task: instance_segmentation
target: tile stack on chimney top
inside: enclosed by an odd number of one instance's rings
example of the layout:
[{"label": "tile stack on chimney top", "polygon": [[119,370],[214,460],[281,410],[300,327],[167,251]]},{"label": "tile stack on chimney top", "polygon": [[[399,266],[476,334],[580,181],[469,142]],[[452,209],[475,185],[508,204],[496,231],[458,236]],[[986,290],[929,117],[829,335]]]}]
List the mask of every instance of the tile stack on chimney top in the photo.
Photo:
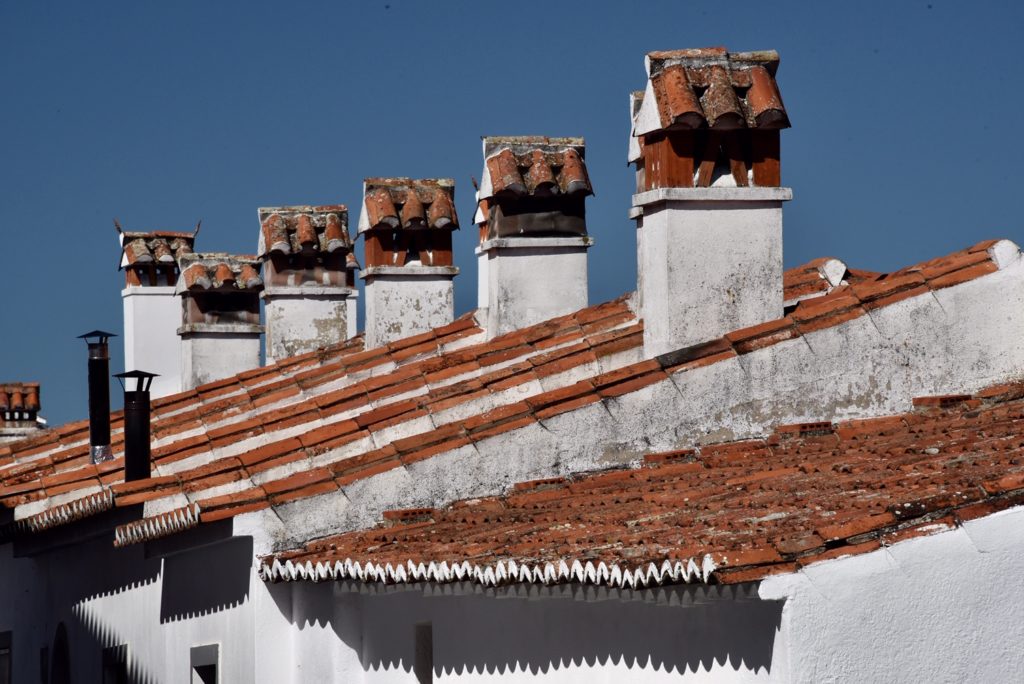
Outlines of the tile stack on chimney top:
[{"label": "tile stack on chimney top", "polygon": [[259,208],[261,228],[257,252],[264,264],[263,274],[265,287],[261,295],[265,303],[266,329],[266,363],[341,342],[356,334],[356,306],[358,294],[354,281],[356,268],[348,226],[348,211],[346,205],[298,206]]},{"label": "tile stack on chimney top", "polygon": [[179,275],[178,259],[193,252],[197,232],[152,231],[148,232],[120,232],[121,250],[120,269],[125,271],[125,286],[122,292],[124,319],[124,367],[129,368],[148,368],[161,375],[153,385],[152,393],[154,398],[176,393],[182,389],[180,373],[180,340],[176,332],[180,319],[180,306],[175,289]]},{"label": "tile stack on chimney top", "polygon": [[515,137],[484,137],[483,142],[484,163],[476,220],[480,228],[480,243],[477,249],[479,272],[479,308],[485,309],[487,335],[491,337],[587,307],[587,249],[594,243],[587,233],[585,218],[585,198],[593,193],[584,161],[585,144],[582,138]]},{"label": "tile stack on chimney top", "polygon": [[46,427],[46,421],[38,416],[40,409],[40,388],[39,383],[2,383],[0,387],[0,443],[8,442],[26,438],[34,434],[38,430]]},{"label": "tile stack on chimney top", "polygon": [[176,291],[181,297],[181,326],[176,330],[181,339],[181,369],[182,389],[187,390],[204,383],[230,376],[260,366],[260,336],[263,331],[260,321],[259,295],[264,285],[259,273],[260,261],[254,256],[240,256],[221,253],[197,253],[182,256],[179,261],[181,272]]},{"label": "tile stack on chimney top", "polygon": [[364,195],[358,230],[364,239],[364,269],[360,275],[365,281],[366,311],[365,348],[372,348],[449,323],[454,319],[453,278],[459,273],[452,260],[452,232],[459,227],[454,202],[454,181],[450,179],[369,178],[364,181]]},{"label": "tile stack on chimney top", "polygon": [[779,56],[774,52],[729,53],[723,48],[652,52],[646,58],[648,80],[645,92],[631,95],[633,123],[629,160],[636,165],[638,186],[630,216],[637,220],[640,312],[645,324],[645,352],[654,355],[696,344],[730,331],[780,317],[783,312],[782,254],[782,202],[792,198],[791,189],[780,187],[779,132],[790,125],[775,79]]}]

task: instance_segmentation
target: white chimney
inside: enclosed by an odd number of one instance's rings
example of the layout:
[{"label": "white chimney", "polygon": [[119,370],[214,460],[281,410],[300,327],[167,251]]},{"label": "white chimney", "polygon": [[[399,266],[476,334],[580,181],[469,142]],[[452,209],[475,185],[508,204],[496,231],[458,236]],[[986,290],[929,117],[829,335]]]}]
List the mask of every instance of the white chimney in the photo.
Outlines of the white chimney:
[{"label": "white chimney", "polygon": [[181,305],[175,292],[179,273],[178,259],[192,253],[198,228],[193,232],[120,232],[121,253],[120,267],[125,273],[125,286],[122,292],[124,319],[124,368],[129,369],[140,369],[159,374],[152,385],[151,396],[156,398],[182,391],[180,369],[181,344],[177,331],[181,317]]},{"label": "white chimney", "polygon": [[481,241],[477,249],[480,284],[478,288],[479,306],[485,313],[487,334],[489,338],[584,308],[588,305],[587,251],[594,241],[586,234],[585,199],[592,191],[584,160],[585,146],[582,138],[515,137],[485,137],[483,141],[484,167],[478,198],[477,222],[481,229]]},{"label": "white chimney", "polygon": [[791,189],[780,187],[779,131],[790,125],[774,78],[779,59],[775,52],[728,53],[722,48],[650,53],[647,57],[648,84],[642,96],[633,95],[633,127],[629,161],[636,164],[638,186],[630,216],[638,221],[639,310],[644,322],[645,352],[656,355],[712,339],[730,331],[783,316],[782,247],[782,203],[792,198]]},{"label": "white chimney", "polygon": [[179,313],[181,324],[177,331],[181,341],[181,374],[183,390],[258,367],[260,363],[260,337],[263,331],[260,321],[259,295],[264,285],[259,273],[260,262],[255,256],[238,256],[221,253],[198,253],[183,256],[179,262],[181,273],[177,288],[181,300]]},{"label": "white chimney", "polygon": [[259,209],[260,231],[258,253],[263,263],[264,291],[260,294],[264,301],[266,332],[266,363],[342,342],[352,336],[358,291],[355,287],[351,240],[348,231],[348,211],[345,205],[270,207]]},{"label": "white chimney", "polygon": [[454,319],[454,301],[453,278],[459,273],[452,260],[452,231],[459,227],[454,204],[454,181],[449,179],[369,178],[364,181],[364,195],[358,230],[364,241],[364,269],[360,275],[365,281],[366,314],[365,345],[368,349],[445,325]]}]

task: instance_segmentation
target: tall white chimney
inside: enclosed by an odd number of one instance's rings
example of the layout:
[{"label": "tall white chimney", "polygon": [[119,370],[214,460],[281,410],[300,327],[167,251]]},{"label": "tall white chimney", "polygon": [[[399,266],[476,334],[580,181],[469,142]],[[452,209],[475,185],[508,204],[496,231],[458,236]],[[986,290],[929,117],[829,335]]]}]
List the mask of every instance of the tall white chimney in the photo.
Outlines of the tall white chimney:
[{"label": "tall white chimney", "polygon": [[484,167],[478,198],[477,222],[480,226],[480,243],[477,249],[480,283],[478,291],[480,309],[485,311],[488,338],[585,308],[588,302],[587,251],[594,241],[587,235],[585,216],[585,198],[593,193],[584,161],[585,147],[583,138],[528,137],[485,137],[483,141]]},{"label": "tall white chimney", "polygon": [[260,261],[254,256],[240,256],[221,253],[197,253],[183,256],[179,261],[181,273],[176,292],[181,296],[179,315],[181,324],[177,331],[181,341],[181,374],[183,390],[258,367],[260,363],[260,337],[264,330],[260,322],[259,295],[264,285],[259,273]]},{"label": "tall white chimney", "polygon": [[369,178],[364,181],[364,196],[357,233],[364,238],[364,269],[360,275],[364,279],[366,304],[365,346],[372,348],[445,325],[454,319],[454,299],[453,278],[459,273],[452,260],[452,232],[458,228],[458,220],[454,205],[454,181],[450,179]]},{"label": "tall white chimney", "polygon": [[648,80],[643,96],[632,95],[633,127],[629,160],[636,165],[638,186],[630,215],[637,220],[640,313],[644,321],[645,353],[656,355],[712,339],[733,330],[778,318],[783,314],[782,252],[782,203],[792,198],[791,189],[780,187],[779,132],[790,124],[775,81],[778,59],[776,52],[728,53],[723,47],[650,53],[646,60]]},{"label": "tall white chimney", "polygon": [[350,329],[354,328],[358,291],[355,287],[351,256],[352,244],[348,231],[348,211],[346,205],[298,206],[260,208],[259,215],[261,228],[257,251],[263,263],[265,321],[266,327],[266,363],[342,342],[351,336]]},{"label": "tall white chimney", "polygon": [[181,320],[180,303],[176,295],[176,286],[180,271],[178,259],[193,252],[198,227],[194,232],[153,231],[149,232],[119,231],[121,250],[120,268],[125,272],[125,286],[122,292],[124,320],[124,367],[128,369],[143,369],[160,374],[152,384],[151,397],[156,398],[182,391],[180,360],[181,352],[180,339],[176,331]]}]

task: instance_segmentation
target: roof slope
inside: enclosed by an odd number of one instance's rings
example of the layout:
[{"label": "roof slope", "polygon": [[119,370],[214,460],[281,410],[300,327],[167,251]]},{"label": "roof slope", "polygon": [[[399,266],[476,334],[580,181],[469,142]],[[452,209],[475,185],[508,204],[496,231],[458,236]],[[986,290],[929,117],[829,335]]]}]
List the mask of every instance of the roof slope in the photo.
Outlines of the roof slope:
[{"label": "roof slope", "polygon": [[15,508],[16,531],[36,531],[117,505],[145,504],[147,518],[118,532],[118,544],[140,541],[197,524],[335,491],[363,479],[608,399],[628,394],[669,379],[668,375],[711,364],[855,319],[872,309],[997,271],[994,241],[893,273],[834,287],[828,294],[799,302],[789,316],[653,359],[642,360],[642,326],[623,298],[486,341],[471,315],[428,333],[363,352],[360,340],[289,359],[153,402],[153,478],[130,483],[122,482],[123,433],[120,414],[114,414],[112,438],[115,460],[94,467],[89,460],[87,421],[72,424],[8,446],[0,446],[0,503]]},{"label": "roof slope", "polygon": [[700,578],[725,584],[754,580],[823,560],[867,552],[911,537],[942,531],[965,521],[1024,502],[1024,383],[993,387],[976,395],[929,397],[915,400],[916,411],[907,414],[835,424],[821,423],[780,426],[770,438],[703,446],[698,449],[649,455],[641,467],[517,484],[507,495],[457,502],[442,510],[421,509],[386,512],[379,527],[311,542],[303,548],[263,558],[261,573],[266,580],[353,578],[375,581],[454,580],[471,579],[491,585],[517,581],[582,581],[641,585]]}]

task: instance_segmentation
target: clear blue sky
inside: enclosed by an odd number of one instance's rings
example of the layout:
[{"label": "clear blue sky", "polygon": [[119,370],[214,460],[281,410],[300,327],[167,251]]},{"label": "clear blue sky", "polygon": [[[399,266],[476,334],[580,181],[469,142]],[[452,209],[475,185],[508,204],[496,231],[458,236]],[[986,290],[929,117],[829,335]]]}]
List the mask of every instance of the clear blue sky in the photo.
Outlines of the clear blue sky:
[{"label": "clear blue sky", "polygon": [[[0,381],[41,381],[44,415],[55,425],[87,414],[85,349],[75,335],[94,328],[122,330],[115,216],[128,228],[187,230],[202,218],[201,250],[255,251],[260,205],[345,202],[357,218],[362,178],[376,175],[453,176],[463,230],[457,236],[457,313],[475,306],[471,177],[481,174],[480,135],[585,135],[588,166],[597,195],[588,202],[588,224],[598,244],[591,252],[591,302],[604,300],[635,288],[634,227],[626,218],[633,180],[625,161],[628,130],[627,93],[644,85],[643,55],[650,50],[723,45],[734,51],[774,48],[782,54],[778,80],[794,127],[783,133],[783,180],[796,194],[785,210],[785,262],[788,267],[824,254],[840,257],[852,266],[886,271],[996,236],[1024,242],[1019,209],[1024,62],[1020,56],[1024,10],[1015,2],[571,2],[458,2],[385,0],[368,3],[150,3],[0,2],[0,232],[0,321]],[[121,345],[114,345],[111,371],[121,371]]]}]

